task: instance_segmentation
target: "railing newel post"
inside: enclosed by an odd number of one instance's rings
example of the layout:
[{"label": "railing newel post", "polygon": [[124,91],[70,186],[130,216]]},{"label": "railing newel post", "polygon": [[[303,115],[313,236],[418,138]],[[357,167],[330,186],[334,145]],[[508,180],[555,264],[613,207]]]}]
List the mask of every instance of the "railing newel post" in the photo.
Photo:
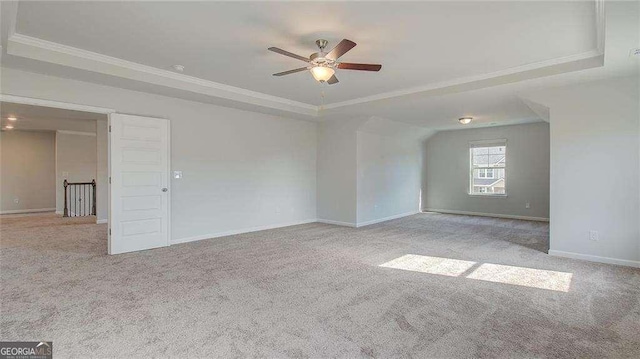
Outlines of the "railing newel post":
[{"label": "railing newel post", "polygon": [[97,215],[96,204],[96,181],[94,178],[92,181],[93,195],[93,199],[92,197],[93,202],[92,211],[92,215]]},{"label": "railing newel post", "polygon": [[69,215],[67,199],[67,193],[68,181],[65,179],[63,183],[64,187],[64,206],[63,217],[68,217]]}]

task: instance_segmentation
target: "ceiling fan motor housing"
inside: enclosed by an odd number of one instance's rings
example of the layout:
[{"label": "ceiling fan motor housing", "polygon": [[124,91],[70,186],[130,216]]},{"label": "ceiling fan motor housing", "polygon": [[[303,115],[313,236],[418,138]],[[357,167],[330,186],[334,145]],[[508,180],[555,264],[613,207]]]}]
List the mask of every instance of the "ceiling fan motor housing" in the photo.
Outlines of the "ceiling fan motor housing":
[{"label": "ceiling fan motor housing", "polygon": [[313,53],[310,57],[310,62],[312,66],[319,66],[334,67],[337,63],[333,60],[326,58],[326,54],[322,52],[317,52],[319,53]]},{"label": "ceiling fan motor housing", "polygon": [[310,55],[310,60],[311,66],[319,66],[330,67],[335,68],[336,62],[333,60],[326,58],[326,54],[324,50],[328,43],[328,41],[323,39],[318,39],[320,40],[316,40],[316,44],[319,48],[321,52],[314,53]]}]

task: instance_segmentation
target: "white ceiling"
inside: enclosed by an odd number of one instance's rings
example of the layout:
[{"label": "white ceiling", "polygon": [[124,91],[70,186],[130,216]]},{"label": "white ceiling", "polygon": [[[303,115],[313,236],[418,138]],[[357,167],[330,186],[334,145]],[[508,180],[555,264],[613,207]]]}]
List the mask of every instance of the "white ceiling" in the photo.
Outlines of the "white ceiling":
[{"label": "white ceiling", "polygon": [[[603,2],[583,1],[492,2],[472,1],[468,2],[327,2],[323,3],[265,2],[108,2],[20,2],[18,7],[2,2],[2,66],[273,114],[315,121],[336,118],[374,116],[437,130],[457,128],[457,117],[471,115],[477,119],[471,126],[499,125],[541,120],[517,95],[528,88],[558,85],[608,76],[637,75],[639,60],[628,58],[628,50],[638,46],[639,6],[637,2],[605,2],[607,11],[602,11]],[[266,47],[275,46],[306,56],[315,51],[313,41],[325,37],[333,45],[344,37],[359,43],[342,61],[382,63],[384,68],[378,73],[338,71],[340,83],[332,86],[318,84],[306,72],[278,78],[270,74],[304,65],[295,60],[267,51]],[[185,74],[175,74],[169,67],[174,64],[186,65]],[[15,35],[8,24],[13,21],[15,25]]]},{"label": "white ceiling", "polygon": [[[335,103],[392,91],[488,73],[586,52],[596,47],[595,8],[593,2],[471,2],[336,2],[326,3],[290,2],[20,2],[17,17],[17,33],[170,71],[173,63],[186,66],[185,74],[199,78],[310,104]],[[320,37],[329,40],[331,47],[344,37],[359,44],[340,60],[347,62],[382,63],[384,68],[378,73],[338,70],[340,84],[333,86],[321,85],[305,72],[278,78],[270,74],[304,66],[302,62],[267,51],[273,45],[305,56],[317,51],[314,41]]]},{"label": "white ceiling", "polygon": [[[0,102],[0,112],[2,127],[8,124],[14,125],[14,130],[45,131],[55,131],[60,130],[86,132],[96,133],[96,120],[106,120],[106,115],[97,114],[85,112],[28,105],[4,102]],[[13,116],[17,117],[17,121],[7,121],[8,116]]]}]

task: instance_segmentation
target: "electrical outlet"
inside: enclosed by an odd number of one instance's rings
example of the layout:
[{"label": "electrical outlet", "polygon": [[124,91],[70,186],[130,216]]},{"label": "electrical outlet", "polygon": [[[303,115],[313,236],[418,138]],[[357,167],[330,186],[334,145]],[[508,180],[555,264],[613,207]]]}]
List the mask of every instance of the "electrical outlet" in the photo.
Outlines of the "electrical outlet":
[{"label": "electrical outlet", "polygon": [[530,208],[530,203],[528,202],[525,203],[525,208],[528,209]]},{"label": "electrical outlet", "polygon": [[589,239],[592,241],[597,241],[599,240],[599,236],[598,231],[592,230],[590,230],[589,233]]},{"label": "electrical outlet", "polygon": [[176,179],[181,179],[182,177],[182,171],[173,171],[173,178]]}]

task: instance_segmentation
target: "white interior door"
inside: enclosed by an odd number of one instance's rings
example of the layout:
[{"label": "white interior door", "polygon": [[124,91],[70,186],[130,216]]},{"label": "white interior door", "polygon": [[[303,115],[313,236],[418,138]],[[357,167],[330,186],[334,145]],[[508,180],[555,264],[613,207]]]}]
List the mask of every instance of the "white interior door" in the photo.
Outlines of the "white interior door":
[{"label": "white interior door", "polygon": [[109,118],[110,138],[110,180],[109,243],[108,248],[109,254],[115,254],[167,246],[169,242],[170,217],[169,206],[169,120],[119,114],[111,114]]}]

